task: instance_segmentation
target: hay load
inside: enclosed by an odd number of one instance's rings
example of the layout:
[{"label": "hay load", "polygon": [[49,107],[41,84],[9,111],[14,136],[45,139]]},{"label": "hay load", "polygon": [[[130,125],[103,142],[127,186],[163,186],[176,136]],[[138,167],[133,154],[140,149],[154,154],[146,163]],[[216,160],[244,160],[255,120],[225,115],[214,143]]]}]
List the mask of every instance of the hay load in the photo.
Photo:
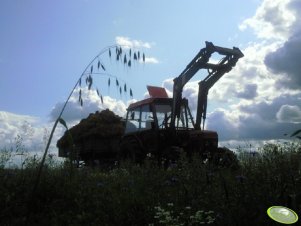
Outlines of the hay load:
[{"label": "hay load", "polygon": [[80,121],[80,123],[76,125],[67,131],[65,133],[57,142],[57,146],[59,149],[59,157],[68,157],[71,151],[75,149],[79,158],[83,160],[96,158],[100,158],[108,156],[114,155],[118,152],[119,148],[119,142],[121,138],[124,133],[125,127],[121,117],[118,116],[108,109],[99,112],[91,113],[87,118]]}]

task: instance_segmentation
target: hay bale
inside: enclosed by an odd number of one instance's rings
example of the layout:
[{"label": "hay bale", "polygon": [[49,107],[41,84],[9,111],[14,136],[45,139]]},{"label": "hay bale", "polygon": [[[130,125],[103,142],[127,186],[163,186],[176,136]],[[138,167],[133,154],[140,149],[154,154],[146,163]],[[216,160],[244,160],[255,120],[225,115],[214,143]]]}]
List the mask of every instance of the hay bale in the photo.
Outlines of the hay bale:
[{"label": "hay bale", "polygon": [[[68,130],[71,134],[73,140],[73,144],[77,146],[84,146],[85,141],[93,139],[101,140],[102,139],[116,138],[121,137],[124,133],[125,128],[124,124],[121,120],[122,118],[116,115],[108,109],[107,109],[100,112],[96,111],[93,115],[92,112],[86,119],[82,119],[79,124],[76,125]],[[58,140],[57,145],[58,149],[67,149],[72,146],[72,142],[69,135],[67,130],[64,135]]]}]

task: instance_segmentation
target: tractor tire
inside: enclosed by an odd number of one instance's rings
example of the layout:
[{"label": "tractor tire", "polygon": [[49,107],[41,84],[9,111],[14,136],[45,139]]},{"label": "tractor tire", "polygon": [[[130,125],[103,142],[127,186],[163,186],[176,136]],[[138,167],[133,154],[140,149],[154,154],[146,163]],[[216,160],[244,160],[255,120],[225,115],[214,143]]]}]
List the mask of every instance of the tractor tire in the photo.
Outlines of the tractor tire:
[{"label": "tractor tire", "polygon": [[142,163],[146,156],[137,138],[133,137],[127,137],[122,140],[120,144],[120,160],[128,160],[134,163]]}]

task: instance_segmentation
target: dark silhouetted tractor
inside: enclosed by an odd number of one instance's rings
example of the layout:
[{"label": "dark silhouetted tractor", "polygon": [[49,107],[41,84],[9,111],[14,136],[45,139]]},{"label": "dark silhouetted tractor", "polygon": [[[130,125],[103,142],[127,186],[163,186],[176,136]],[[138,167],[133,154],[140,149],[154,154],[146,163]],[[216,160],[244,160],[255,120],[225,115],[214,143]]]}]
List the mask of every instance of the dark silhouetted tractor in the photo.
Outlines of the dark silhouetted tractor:
[{"label": "dark silhouetted tractor", "polygon": [[[125,123],[125,130],[122,137],[119,133],[120,141],[118,147],[110,148],[115,145],[103,145],[100,138],[94,140],[95,150],[89,155],[81,158],[87,161],[89,159],[93,160],[92,155],[97,156],[97,151],[102,146],[107,147],[107,151],[103,151],[103,153],[107,152],[112,154],[113,158],[118,159],[130,159],[135,162],[143,162],[147,155],[153,156],[159,160],[167,162],[174,161],[178,158],[181,152],[185,152],[188,157],[196,153],[217,163],[226,165],[233,160],[234,157],[231,151],[218,147],[218,136],[217,132],[204,129],[206,117],[208,91],[224,74],[230,72],[240,58],[243,57],[243,53],[237,48],[232,49],[215,46],[210,42],[206,42],[206,47],[201,49],[180,75],[174,79],[173,92],[173,97],[169,98],[164,88],[148,86],[149,98],[130,104],[128,108]],[[202,68],[208,73],[204,80],[199,82],[199,88],[196,113],[196,118],[194,119],[189,108],[188,100],[182,97],[182,92],[186,83]],[[215,58],[211,61],[213,53]],[[102,158],[100,153],[97,158]],[[218,62],[217,56],[220,58]],[[80,154],[84,156],[84,152]]]}]

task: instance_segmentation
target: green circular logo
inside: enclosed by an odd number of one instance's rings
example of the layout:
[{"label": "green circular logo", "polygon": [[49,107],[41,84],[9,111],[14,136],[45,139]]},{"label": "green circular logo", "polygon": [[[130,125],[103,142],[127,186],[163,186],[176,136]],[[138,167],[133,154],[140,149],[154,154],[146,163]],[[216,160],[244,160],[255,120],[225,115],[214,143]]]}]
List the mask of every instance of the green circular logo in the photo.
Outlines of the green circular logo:
[{"label": "green circular logo", "polygon": [[284,224],[292,224],[297,222],[298,220],[298,215],[292,210],[286,207],[280,206],[273,206],[269,208],[268,207],[267,213],[270,218],[277,222]]}]

